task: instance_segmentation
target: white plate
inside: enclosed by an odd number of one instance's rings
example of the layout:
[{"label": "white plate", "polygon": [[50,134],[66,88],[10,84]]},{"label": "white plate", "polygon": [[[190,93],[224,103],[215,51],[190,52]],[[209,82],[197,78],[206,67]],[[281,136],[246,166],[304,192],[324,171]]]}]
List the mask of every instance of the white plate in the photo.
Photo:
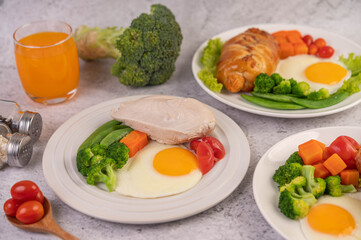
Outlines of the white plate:
[{"label": "white plate", "polygon": [[[194,54],[192,62],[192,69],[194,77],[199,85],[210,95],[214,98],[230,106],[248,112],[261,115],[274,117],[293,118],[302,118],[322,116],[331,114],[346,110],[356,105],[361,102],[361,92],[352,95],[340,103],[330,107],[321,109],[282,110],[269,109],[258,106],[248,102],[241,97],[240,98],[240,93],[231,93],[224,89],[223,89],[221,93],[216,93],[207,88],[198,77],[197,74],[202,68],[200,61],[201,55],[205,46],[207,45],[208,40],[202,44]],[[252,27],[256,27],[271,33],[280,30],[288,30],[297,29],[303,34],[311,34],[315,39],[320,37],[325,39],[328,45],[332,46],[336,50],[332,59],[338,59],[339,56],[343,54],[346,56],[352,52],[358,55],[361,55],[361,46],[339,35],[319,29],[304,26],[296,25],[266,24],[260,25],[252,25],[230,30],[212,37],[209,39],[219,38],[223,41],[225,41],[236,35],[243,32]]]},{"label": "white plate", "polygon": [[[346,135],[352,137],[359,142],[361,142],[361,127],[327,127],[325,128],[321,128],[309,130],[295,134],[284,139],[273,146],[265,153],[257,165],[253,179],[253,190],[256,203],[262,214],[269,224],[282,235],[286,239],[300,240],[305,238],[302,232],[300,222],[295,220],[292,220],[284,216],[278,209],[278,201],[279,195],[277,185],[273,182],[272,177],[276,169],[281,165],[283,165],[290,155],[297,150],[299,145],[311,139],[315,139],[325,143],[327,147],[335,138],[341,135]],[[361,192],[350,195],[361,199]]]},{"label": "white plate", "polygon": [[218,110],[211,108],[215,115],[217,126],[212,135],[216,137],[225,145],[226,155],[210,172],[206,174],[196,186],[185,192],[177,195],[155,199],[140,199],[122,196],[116,192],[109,193],[96,186],[87,185],[84,177],[78,171],[76,165],[76,152],[81,143],[98,127],[111,119],[109,111],[117,107],[122,102],[132,100],[143,96],[131,96],[112,100],[91,107],[77,114],[64,123],[51,137],[45,149],[43,157],[43,170],[47,183],[61,200],[71,207],[93,217],[114,222],[138,224],[143,224],[165,222],[184,218],[201,212],[215,205],[227,197],[240,183],[244,177],[250,161],[250,149],[246,136],[236,123]]}]

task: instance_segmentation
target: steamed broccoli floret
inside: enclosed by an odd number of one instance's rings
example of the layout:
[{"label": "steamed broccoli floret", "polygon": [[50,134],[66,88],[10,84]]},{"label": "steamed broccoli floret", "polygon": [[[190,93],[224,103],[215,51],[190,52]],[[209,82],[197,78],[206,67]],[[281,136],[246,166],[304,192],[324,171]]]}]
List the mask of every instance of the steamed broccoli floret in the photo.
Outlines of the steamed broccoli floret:
[{"label": "steamed broccoli floret", "polygon": [[305,188],[307,192],[311,192],[316,198],[318,198],[324,194],[326,187],[326,181],[321,178],[314,178],[314,173],[315,169],[316,168],[311,165],[303,165],[302,168],[302,175],[306,178],[307,182]]},{"label": "steamed broccoli floret", "polygon": [[95,183],[101,182],[105,183],[105,184],[107,188],[110,192],[115,190],[116,184],[116,173],[117,165],[115,160],[110,158],[106,158],[96,164],[91,166],[88,172],[87,179],[87,183],[91,185],[95,185]]},{"label": "steamed broccoli floret", "polygon": [[127,163],[129,156],[129,149],[125,144],[118,142],[114,142],[114,143],[110,145],[107,151],[106,156],[115,160],[117,165],[117,168],[121,168]]},{"label": "steamed broccoli floret", "polygon": [[255,80],[255,86],[253,91],[255,92],[262,93],[268,93],[272,92],[273,87],[275,86],[275,82],[271,77],[264,73],[262,73],[258,75]]},{"label": "steamed broccoli floret", "polygon": [[280,82],[284,80],[281,75],[277,73],[273,73],[270,77],[274,80],[275,86],[279,84],[280,84]]},{"label": "steamed broccoli floret", "polygon": [[334,197],[339,197],[343,195],[343,193],[352,193],[357,191],[355,187],[352,184],[348,185],[342,185],[340,176],[336,175],[337,176],[330,176],[325,179],[326,185],[326,193]]},{"label": "steamed broccoli floret", "polygon": [[291,92],[291,84],[289,80],[283,80],[273,88],[273,93],[278,94],[290,94]]},{"label": "steamed broccoli floret", "polygon": [[298,163],[302,165],[304,165],[304,163],[301,157],[299,155],[297,150],[296,153],[295,151],[292,155],[291,153],[290,157],[286,160],[286,164],[294,163]]},{"label": "steamed broccoli floret", "polygon": [[328,89],[322,88],[317,91],[314,91],[310,93],[307,97],[307,99],[314,100],[319,100],[327,98],[330,96],[329,91]]},{"label": "steamed broccoli floret", "polygon": [[290,82],[292,90],[297,84],[297,80],[296,82],[293,78],[289,78],[291,79],[288,79]]},{"label": "steamed broccoli floret", "polygon": [[305,191],[304,187],[308,186],[307,185],[307,180],[306,178],[302,176],[297,176],[299,177],[294,178],[291,182],[282,186],[281,185],[280,192],[286,190],[292,194],[293,196],[302,197],[303,199],[310,207],[314,205],[317,201],[317,200],[314,195],[310,192]]},{"label": "steamed broccoli floret", "polygon": [[91,158],[90,162],[90,166],[94,165],[98,163],[104,159],[106,157],[99,155],[95,155],[95,156]]},{"label": "steamed broccoli floret", "polygon": [[105,156],[107,149],[107,147],[103,145],[98,144],[100,143],[96,143],[94,144],[90,147],[92,152],[93,152],[94,156],[95,155]]},{"label": "steamed broccoli floret", "polygon": [[86,176],[87,174],[88,168],[89,168],[91,164],[90,161],[94,155],[90,148],[85,148],[77,153],[76,161],[78,170],[83,176]]},{"label": "steamed broccoli floret", "polygon": [[291,164],[286,164],[281,166],[276,170],[274,175],[273,176],[273,180],[281,186],[282,186],[292,181],[295,177],[303,175],[302,174],[302,165],[298,163],[289,163]]},{"label": "steamed broccoli floret", "polygon": [[298,82],[297,85],[295,85],[292,89],[292,94],[297,95],[295,96],[303,97],[307,96],[311,92],[311,88],[309,84],[305,82]]}]

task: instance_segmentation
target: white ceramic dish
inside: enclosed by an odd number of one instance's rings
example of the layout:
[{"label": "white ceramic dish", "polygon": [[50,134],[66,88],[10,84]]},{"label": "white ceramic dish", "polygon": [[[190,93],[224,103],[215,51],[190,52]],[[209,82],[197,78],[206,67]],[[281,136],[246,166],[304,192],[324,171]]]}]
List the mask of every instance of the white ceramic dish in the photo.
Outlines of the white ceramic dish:
[{"label": "white ceramic dish", "polygon": [[[301,240],[305,239],[299,221],[289,219],[280,212],[278,208],[278,202],[279,194],[277,190],[277,185],[273,182],[272,177],[275,171],[280,165],[284,164],[287,159],[293,152],[297,151],[298,145],[303,143],[311,139],[315,139],[325,143],[327,147],[335,138],[341,135],[346,135],[352,137],[359,142],[361,142],[361,127],[328,127],[324,128],[321,128],[309,130],[295,134],[284,139],[273,146],[266,152],[258,163],[253,178],[253,190],[256,203],[262,214],[271,226],[276,230],[286,239]],[[349,195],[361,200],[361,192],[360,192]]]},{"label": "white ceramic dish", "polygon": [[118,107],[119,103],[135,99],[142,96],[132,96],[111,100],[86,109],[72,117],[56,130],[50,139],[45,149],[43,157],[43,171],[48,184],[62,201],[74,209],[96,218],[115,222],[137,224],[144,224],[164,222],[180,219],[199,213],[215,205],[227,197],[240,183],[244,177],[249,165],[250,157],[250,149],[246,136],[236,123],[218,110],[211,108],[215,115],[217,123],[217,127],[212,135],[216,137],[225,145],[226,155],[209,173],[207,173],[195,187],[181,194],[157,199],[140,199],[123,196],[115,192],[110,193],[96,186],[87,185],[84,177],[77,171],[76,162],[76,152],[81,143],[100,125],[111,119],[109,111],[113,108]]},{"label": "white ceramic dish", "polygon": [[[261,115],[274,117],[293,118],[304,118],[322,116],[331,114],[346,110],[356,105],[361,102],[361,92],[354,94],[350,97],[340,103],[330,107],[321,109],[284,110],[279,110],[264,108],[248,102],[241,97],[240,98],[240,93],[231,93],[224,89],[220,93],[216,93],[207,88],[198,77],[197,74],[202,68],[200,61],[201,55],[205,46],[208,44],[208,39],[198,48],[193,57],[192,62],[192,69],[194,77],[199,85],[210,95],[214,98],[230,106],[248,112]],[[212,37],[209,39],[220,38],[223,42],[238,34],[243,32],[252,27],[256,27],[271,33],[281,30],[288,30],[297,29],[303,34],[310,34],[315,38],[324,38],[328,45],[332,46],[335,50],[334,56],[332,58],[337,60],[339,56],[343,54],[346,56],[352,52],[358,55],[361,55],[361,46],[349,40],[342,36],[322,30],[305,26],[295,25],[269,24],[264,24],[260,25],[252,25],[230,30]]]}]

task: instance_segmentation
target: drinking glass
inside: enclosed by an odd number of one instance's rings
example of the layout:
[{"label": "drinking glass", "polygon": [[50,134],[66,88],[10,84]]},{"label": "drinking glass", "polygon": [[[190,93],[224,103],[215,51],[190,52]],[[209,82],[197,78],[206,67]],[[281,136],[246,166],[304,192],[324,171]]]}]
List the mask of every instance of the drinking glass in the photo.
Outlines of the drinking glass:
[{"label": "drinking glass", "polygon": [[27,95],[34,101],[45,104],[53,104],[60,103],[72,98],[76,94],[79,80],[79,63],[76,45],[72,35],[72,30],[71,26],[64,22],[53,20],[43,20],[26,24],[18,28],[13,35],[16,61],[18,73],[23,87]]}]

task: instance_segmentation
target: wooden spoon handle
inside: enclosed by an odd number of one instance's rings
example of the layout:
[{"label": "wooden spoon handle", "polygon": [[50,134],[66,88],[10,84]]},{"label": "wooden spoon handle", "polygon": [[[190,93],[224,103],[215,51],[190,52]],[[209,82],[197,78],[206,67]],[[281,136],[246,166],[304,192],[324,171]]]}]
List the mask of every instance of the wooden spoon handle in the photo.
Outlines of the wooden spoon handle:
[{"label": "wooden spoon handle", "polygon": [[78,238],[70,234],[57,225],[55,221],[53,221],[55,222],[48,226],[49,228],[47,230],[48,232],[53,234],[59,237],[64,240],[79,240]]}]

